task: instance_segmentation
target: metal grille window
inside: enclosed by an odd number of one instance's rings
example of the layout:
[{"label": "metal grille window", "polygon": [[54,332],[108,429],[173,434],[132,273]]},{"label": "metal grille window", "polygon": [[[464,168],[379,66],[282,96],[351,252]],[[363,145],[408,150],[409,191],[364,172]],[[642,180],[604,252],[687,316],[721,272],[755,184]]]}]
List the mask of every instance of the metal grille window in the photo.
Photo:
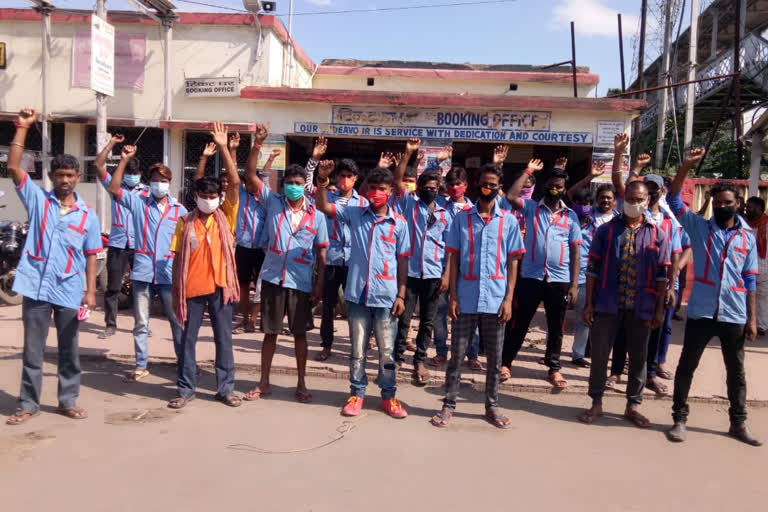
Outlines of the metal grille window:
[{"label": "metal grille window", "polygon": [[[35,165],[33,171],[29,171],[30,175],[33,179],[42,179],[42,158],[40,152],[42,149],[42,135],[39,121],[28,133],[25,148],[26,152],[33,152]],[[0,177],[8,178],[7,159],[9,145],[15,134],[15,127],[12,121],[0,121]],[[51,123],[51,150],[52,156],[64,153],[64,124],[60,123]]]},{"label": "metal grille window", "polygon": [[[136,157],[139,162],[142,173],[142,179],[145,183],[149,183],[148,169],[153,163],[163,162],[163,130],[158,128],[107,126],[107,132],[111,134],[123,134],[126,138],[124,144],[136,144],[138,148]],[[97,182],[96,173],[91,163],[97,154],[96,127],[89,125],[86,129],[86,152],[90,158],[82,181],[89,182]],[[120,147],[116,147],[107,163],[108,172],[112,173],[116,169],[120,156]]]}]

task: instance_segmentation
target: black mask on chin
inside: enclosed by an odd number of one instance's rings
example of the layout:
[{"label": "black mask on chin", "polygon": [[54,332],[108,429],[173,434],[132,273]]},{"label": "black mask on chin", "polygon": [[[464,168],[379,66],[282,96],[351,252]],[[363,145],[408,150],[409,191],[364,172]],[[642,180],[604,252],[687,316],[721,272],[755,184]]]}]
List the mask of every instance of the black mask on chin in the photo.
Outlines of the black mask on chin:
[{"label": "black mask on chin", "polygon": [[479,196],[483,200],[487,202],[493,201],[499,193],[499,189],[480,188]]},{"label": "black mask on chin", "polygon": [[718,225],[722,226],[732,219],[736,214],[736,207],[715,207],[713,211],[715,219]]},{"label": "black mask on chin", "polygon": [[423,189],[418,191],[418,195],[421,200],[427,205],[432,204],[436,197],[436,191]]}]

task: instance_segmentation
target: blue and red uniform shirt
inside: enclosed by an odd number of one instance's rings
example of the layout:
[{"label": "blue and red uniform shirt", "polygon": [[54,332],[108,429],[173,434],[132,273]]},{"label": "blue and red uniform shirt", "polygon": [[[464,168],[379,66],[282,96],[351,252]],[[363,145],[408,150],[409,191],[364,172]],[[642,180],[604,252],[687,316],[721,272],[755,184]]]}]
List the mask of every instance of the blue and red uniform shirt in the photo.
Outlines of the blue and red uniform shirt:
[{"label": "blue and red uniform shirt", "polygon": [[262,234],[264,227],[266,215],[266,209],[259,199],[258,195],[249,193],[244,184],[241,183],[238,190],[239,196],[239,203],[235,229],[235,237],[238,246],[245,247],[250,249],[263,247],[262,242]]},{"label": "blue and red uniform shirt", "polygon": [[[348,266],[351,255],[351,235],[349,225],[341,222],[337,219],[327,218],[327,230],[330,243],[327,253],[327,264],[337,266]],[[359,195],[357,191],[353,189],[352,196],[348,199],[347,206],[364,207],[368,207],[368,201]],[[337,204],[342,196],[336,193],[327,192],[328,203]]]},{"label": "blue and red uniform shirt", "polygon": [[[111,201],[111,212],[112,224],[110,230],[108,246],[120,249],[131,248],[135,248],[135,238],[132,223],[130,210],[122,207],[112,196]],[[140,182],[136,187],[130,188],[121,183],[122,191],[146,196],[150,193],[148,187]],[[108,189],[112,179],[111,175],[107,173],[101,183],[105,189]]]},{"label": "blue and red uniform shirt", "polygon": [[419,199],[409,195],[406,202],[405,216],[408,226],[410,237],[409,277],[424,279],[433,279],[442,277],[445,252],[445,240],[451,224],[451,217],[445,208],[441,206],[436,201],[434,210],[430,211],[429,206]]}]

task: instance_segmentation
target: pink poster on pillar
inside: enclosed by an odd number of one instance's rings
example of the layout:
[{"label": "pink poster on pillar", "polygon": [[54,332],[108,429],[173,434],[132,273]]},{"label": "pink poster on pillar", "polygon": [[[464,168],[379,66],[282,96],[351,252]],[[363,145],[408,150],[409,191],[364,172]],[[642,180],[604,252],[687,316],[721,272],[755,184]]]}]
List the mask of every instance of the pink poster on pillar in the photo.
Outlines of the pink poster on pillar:
[{"label": "pink poster on pillar", "polygon": [[[131,33],[117,31],[115,37],[115,88],[139,90],[143,90],[144,84],[144,75],[146,55],[146,37],[144,33]],[[90,88],[90,29],[76,29],[74,34],[72,64],[72,87]]]}]

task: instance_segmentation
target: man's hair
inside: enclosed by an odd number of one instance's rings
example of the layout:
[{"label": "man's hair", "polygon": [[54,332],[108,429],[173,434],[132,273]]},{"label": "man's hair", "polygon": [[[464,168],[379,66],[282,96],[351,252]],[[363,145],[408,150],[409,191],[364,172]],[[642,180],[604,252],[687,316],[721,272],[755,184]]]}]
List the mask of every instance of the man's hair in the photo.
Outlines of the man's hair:
[{"label": "man's hair", "polygon": [[212,194],[213,193],[220,195],[221,193],[221,187],[220,183],[218,179],[212,176],[206,176],[195,181],[194,188],[196,193]]},{"label": "man's hair", "polygon": [[633,181],[628,184],[627,185],[625,191],[625,195],[636,188],[640,188],[645,189],[645,190],[647,194],[648,190],[647,184],[640,180],[636,180],[638,181]]},{"label": "man's hair", "polygon": [[553,169],[549,175],[547,177],[547,181],[549,181],[555,179],[564,179],[567,184],[569,177],[568,173],[564,170],[560,169]]},{"label": "man's hair", "polygon": [[369,185],[378,185],[382,184],[387,185],[393,185],[393,176],[390,170],[384,168],[378,167],[371,170],[368,174],[366,180]]},{"label": "man's hair", "polygon": [[586,188],[579,188],[573,192],[572,198],[574,203],[584,204],[582,203],[593,204],[593,197],[590,189]]},{"label": "man's hair", "polygon": [[161,163],[154,163],[148,170],[150,178],[154,173],[158,173],[164,178],[170,181],[172,178],[172,172],[168,167]]},{"label": "man's hair", "polygon": [[217,179],[220,184],[224,179],[228,179],[229,178],[228,173],[224,172],[223,172],[218,175]]},{"label": "man's hair", "polygon": [[354,175],[359,176],[359,169],[355,161],[348,158],[344,158],[339,160],[336,166],[336,173],[343,171],[348,171],[353,173]]},{"label": "man's hair", "polygon": [[447,184],[451,182],[459,181],[464,183],[468,183],[468,176],[467,172],[464,168],[460,167],[454,167],[447,173],[444,179],[445,183]]},{"label": "man's hair", "polygon": [[498,177],[501,183],[503,175],[499,167],[494,164],[490,163],[482,166],[477,174],[478,180],[482,175],[487,174],[492,174]]},{"label": "man's hair", "polygon": [[710,193],[713,200],[718,194],[724,192],[731,192],[737,200],[740,196],[739,192],[735,186],[728,182],[721,181],[712,186]]},{"label": "man's hair", "polygon": [[672,182],[672,178],[668,176],[664,176],[663,179],[664,183],[664,187],[667,189],[669,189]]},{"label": "man's hair", "polygon": [[412,178],[416,178],[417,174],[417,170],[416,168],[412,166],[407,166],[404,175],[404,177]]},{"label": "man's hair", "polygon": [[297,164],[291,164],[285,169],[283,177],[283,182],[290,177],[298,176],[305,180],[306,180],[306,173],[305,168]]},{"label": "man's hair", "polygon": [[73,169],[80,173],[80,166],[79,162],[76,157],[68,154],[62,154],[54,157],[51,162],[51,171],[52,173],[59,169]]},{"label": "man's hair", "polygon": [[437,172],[431,171],[429,172],[425,172],[420,175],[417,181],[418,187],[421,187],[432,181],[436,181],[438,184],[438,188],[440,185],[441,176]]},{"label": "man's hair", "polygon": [[596,188],[596,193],[595,198],[599,197],[602,192],[606,191],[610,191],[614,196],[615,198],[616,194],[616,190],[612,183],[605,183],[600,185]]},{"label": "man's hair", "polygon": [[140,163],[137,158],[133,158],[128,161],[124,173],[129,174],[140,174]]},{"label": "man's hair", "polygon": [[761,198],[756,196],[754,196],[747,199],[747,203],[751,203],[757,206],[763,211],[765,211],[766,205],[765,201]]}]

